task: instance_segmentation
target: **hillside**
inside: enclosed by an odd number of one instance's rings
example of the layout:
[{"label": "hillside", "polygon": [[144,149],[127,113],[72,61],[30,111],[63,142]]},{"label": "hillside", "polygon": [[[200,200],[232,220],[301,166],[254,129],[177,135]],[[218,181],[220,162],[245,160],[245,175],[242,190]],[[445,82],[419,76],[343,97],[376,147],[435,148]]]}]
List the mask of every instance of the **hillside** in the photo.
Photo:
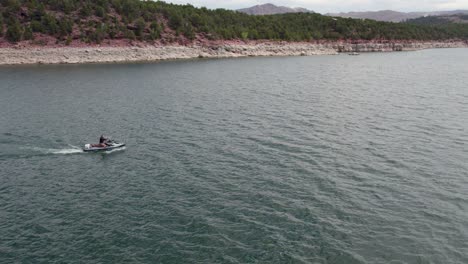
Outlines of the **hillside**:
[{"label": "hillside", "polygon": [[112,45],[128,45],[132,42],[141,42],[166,44],[171,43],[187,44],[221,40],[283,40],[288,41],[335,40],[427,40],[468,39],[468,28],[463,25],[446,27],[442,25],[438,27],[408,24],[400,24],[343,18],[335,18],[313,13],[294,13],[259,16],[253,16],[238,12],[220,9],[214,10],[203,8],[196,8],[190,5],[177,5],[160,2],[132,0],[60,0],[5,0],[0,3],[0,44],[20,42],[35,45],[87,45],[95,43],[108,43]]},{"label": "hillside", "polygon": [[456,24],[468,24],[468,15],[466,14],[455,14],[453,15],[431,16],[422,17],[408,20],[406,22],[408,23],[422,25],[443,25],[455,23]]},{"label": "hillside", "polygon": [[239,12],[245,13],[251,15],[269,15],[276,14],[295,13],[307,13],[314,12],[307,9],[298,7],[297,8],[293,8],[282,6],[278,6],[268,3],[266,4],[260,5],[256,5],[248,8],[240,9],[236,10]]},{"label": "hillside", "polygon": [[338,17],[352,18],[361,19],[371,19],[379,21],[394,22],[402,22],[409,19],[413,19],[428,16],[438,16],[443,15],[447,16],[457,14],[468,14],[468,10],[441,11],[431,12],[400,12],[389,10],[383,10],[379,11],[358,12],[336,13],[330,13],[326,15]]}]

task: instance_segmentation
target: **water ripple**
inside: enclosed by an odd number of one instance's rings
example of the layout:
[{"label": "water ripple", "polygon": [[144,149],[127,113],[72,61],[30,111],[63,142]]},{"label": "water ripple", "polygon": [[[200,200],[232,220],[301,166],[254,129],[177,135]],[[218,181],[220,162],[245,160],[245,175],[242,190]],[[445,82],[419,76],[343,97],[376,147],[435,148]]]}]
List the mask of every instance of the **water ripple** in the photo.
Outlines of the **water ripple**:
[{"label": "water ripple", "polygon": [[[467,51],[462,49],[380,54],[366,54],[356,57],[336,56],[187,61],[151,64],[32,66],[0,69],[0,118],[0,256],[4,263],[64,262],[69,263],[456,263],[467,263],[468,238],[467,117]],[[106,154],[74,155],[82,152],[78,146],[95,140],[103,132],[127,143],[128,149]]]}]

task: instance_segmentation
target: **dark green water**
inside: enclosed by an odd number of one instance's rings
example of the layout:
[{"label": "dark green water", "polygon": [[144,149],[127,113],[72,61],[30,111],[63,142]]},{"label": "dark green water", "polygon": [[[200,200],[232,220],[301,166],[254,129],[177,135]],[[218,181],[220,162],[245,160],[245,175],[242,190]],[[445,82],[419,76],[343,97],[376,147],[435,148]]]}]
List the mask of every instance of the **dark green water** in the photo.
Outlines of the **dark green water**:
[{"label": "dark green water", "polygon": [[[451,49],[400,53],[329,56],[182,61],[144,64],[0,67],[0,263],[468,263],[468,49]],[[127,149],[104,154],[81,153],[80,146],[97,141],[101,132],[128,143]]]}]

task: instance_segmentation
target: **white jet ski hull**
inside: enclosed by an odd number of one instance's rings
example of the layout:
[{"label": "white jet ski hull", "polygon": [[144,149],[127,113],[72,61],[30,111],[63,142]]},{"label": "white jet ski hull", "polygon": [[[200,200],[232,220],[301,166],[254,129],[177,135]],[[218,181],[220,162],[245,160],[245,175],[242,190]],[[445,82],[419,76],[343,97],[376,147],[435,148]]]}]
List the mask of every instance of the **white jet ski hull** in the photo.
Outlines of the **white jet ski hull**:
[{"label": "white jet ski hull", "polygon": [[105,147],[93,147],[92,144],[85,144],[85,146],[82,151],[89,152],[105,151],[121,148],[125,146],[125,143],[112,143]]}]

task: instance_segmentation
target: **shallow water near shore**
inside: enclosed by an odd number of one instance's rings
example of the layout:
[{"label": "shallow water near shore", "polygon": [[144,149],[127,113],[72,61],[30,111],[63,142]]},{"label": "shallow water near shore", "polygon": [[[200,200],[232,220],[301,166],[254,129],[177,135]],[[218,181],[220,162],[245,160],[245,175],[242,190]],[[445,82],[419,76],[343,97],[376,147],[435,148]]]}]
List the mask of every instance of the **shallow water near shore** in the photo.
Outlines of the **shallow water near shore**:
[{"label": "shallow water near shore", "polygon": [[[468,66],[468,49],[442,49],[412,52],[330,56],[253,58],[121,64],[75,65],[0,66],[0,262],[9,263],[393,263],[468,263]],[[102,133],[127,143],[126,149],[107,153],[82,153],[82,145],[96,142]]]}]

